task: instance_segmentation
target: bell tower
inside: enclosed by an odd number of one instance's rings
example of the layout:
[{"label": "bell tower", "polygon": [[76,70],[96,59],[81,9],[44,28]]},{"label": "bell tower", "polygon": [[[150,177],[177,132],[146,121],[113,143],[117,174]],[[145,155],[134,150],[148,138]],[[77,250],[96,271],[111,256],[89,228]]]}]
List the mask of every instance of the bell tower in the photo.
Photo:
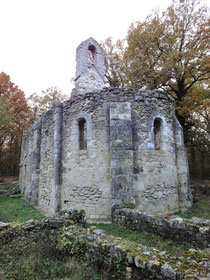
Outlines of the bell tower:
[{"label": "bell tower", "polygon": [[76,54],[76,72],[75,85],[77,90],[82,93],[94,91],[99,90],[104,87],[104,63],[105,57],[104,52],[100,45],[93,38],[89,38],[83,42],[77,47]]}]

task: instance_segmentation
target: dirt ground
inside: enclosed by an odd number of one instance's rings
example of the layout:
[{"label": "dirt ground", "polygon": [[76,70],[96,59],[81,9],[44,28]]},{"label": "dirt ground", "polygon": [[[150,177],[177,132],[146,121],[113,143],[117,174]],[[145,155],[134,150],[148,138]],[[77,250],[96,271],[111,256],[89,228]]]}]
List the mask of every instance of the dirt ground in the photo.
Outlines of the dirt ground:
[{"label": "dirt ground", "polygon": [[206,199],[207,197],[210,198],[210,180],[204,180],[201,182],[195,181],[197,180],[192,179],[190,184],[193,196],[199,196],[201,200],[202,199]]},{"label": "dirt ground", "polygon": [[3,182],[1,183],[0,184],[9,183],[14,183],[18,182],[19,178],[18,176],[10,176],[4,177],[4,176],[0,178],[3,179]]}]

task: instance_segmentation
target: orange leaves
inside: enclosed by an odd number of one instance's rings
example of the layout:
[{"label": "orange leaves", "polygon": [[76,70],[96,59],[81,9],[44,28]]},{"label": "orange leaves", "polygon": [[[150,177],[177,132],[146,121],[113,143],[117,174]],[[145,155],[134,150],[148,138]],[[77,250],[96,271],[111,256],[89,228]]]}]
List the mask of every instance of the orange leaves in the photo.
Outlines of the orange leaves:
[{"label": "orange leaves", "polygon": [[[20,121],[19,117],[19,113],[24,112],[25,116],[29,117],[30,111],[26,99],[24,95],[24,92],[19,89],[18,86],[14,85],[15,84],[10,81],[10,79],[9,75],[8,75],[3,72],[0,75],[0,97],[1,99],[6,101],[9,103],[10,111],[11,114],[14,115],[15,119],[16,122],[21,121],[22,124],[22,118]],[[26,118],[25,121],[28,122],[28,118]],[[21,128],[24,129],[24,128],[25,127]],[[26,126],[27,128],[27,123]]]},{"label": "orange leaves", "polygon": [[8,164],[1,160],[2,159],[8,157],[5,155],[10,154],[10,159],[14,158],[14,161],[10,162],[10,166],[14,164],[16,166],[15,170],[17,170],[19,159],[19,155],[21,143],[22,135],[25,130],[29,127],[30,123],[30,110],[23,92],[15,84],[10,81],[10,77],[6,74],[3,71],[0,75],[0,137],[0,151],[1,157],[0,159],[0,165],[1,169],[5,170],[4,165]]}]

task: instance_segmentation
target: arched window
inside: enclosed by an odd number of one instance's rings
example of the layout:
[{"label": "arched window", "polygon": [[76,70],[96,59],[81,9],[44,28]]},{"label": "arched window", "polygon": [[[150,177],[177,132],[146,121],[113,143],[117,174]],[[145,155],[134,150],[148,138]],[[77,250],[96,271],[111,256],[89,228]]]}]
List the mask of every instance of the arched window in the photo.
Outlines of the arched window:
[{"label": "arched window", "polygon": [[157,117],[154,121],[154,142],[155,150],[160,150],[161,148],[162,143],[162,139],[160,138],[162,138],[161,134],[162,126],[162,120],[158,118]]},{"label": "arched window", "polygon": [[96,49],[94,45],[89,45],[88,50],[88,59],[91,63],[92,62],[94,61],[94,57],[95,55]]},{"label": "arched window", "polygon": [[87,148],[87,124],[85,119],[81,119],[78,121],[79,131],[79,150],[86,150]]}]

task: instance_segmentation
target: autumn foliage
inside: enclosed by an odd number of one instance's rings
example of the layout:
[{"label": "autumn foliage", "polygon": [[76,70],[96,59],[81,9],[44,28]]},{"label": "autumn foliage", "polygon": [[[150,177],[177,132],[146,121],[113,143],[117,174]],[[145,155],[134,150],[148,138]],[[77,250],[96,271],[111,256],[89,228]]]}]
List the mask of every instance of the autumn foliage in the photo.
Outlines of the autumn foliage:
[{"label": "autumn foliage", "polygon": [[68,97],[64,94],[56,87],[50,87],[45,90],[43,90],[41,96],[34,92],[27,100],[25,97],[24,92],[19,89],[17,85],[10,81],[10,76],[3,72],[0,75],[0,176],[4,175],[5,176],[18,175],[19,169],[19,165],[21,145],[22,138],[23,134],[29,127],[34,121],[37,118],[43,113],[52,107],[55,102],[60,102],[66,100]]},{"label": "autumn foliage", "polygon": [[0,174],[7,175],[17,175],[18,173],[19,158],[21,145],[21,141],[23,133],[30,125],[30,109],[29,107],[23,91],[20,90],[15,84],[10,81],[10,76],[3,72],[0,75]]}]

